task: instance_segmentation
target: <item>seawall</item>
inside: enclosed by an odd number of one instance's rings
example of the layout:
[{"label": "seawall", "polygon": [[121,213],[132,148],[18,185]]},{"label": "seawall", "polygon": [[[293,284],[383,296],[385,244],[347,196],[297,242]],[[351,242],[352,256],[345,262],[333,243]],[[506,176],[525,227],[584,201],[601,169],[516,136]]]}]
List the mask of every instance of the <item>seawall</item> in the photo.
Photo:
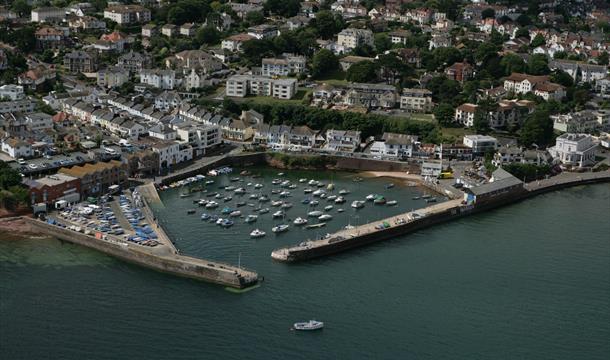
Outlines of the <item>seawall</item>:
[{"label": "seawall", "polygon": [[128,262],[166,273],[236,288],[243,288],[253,285],[259,280],[256,273],[225,264],[179,255],[158,255],[146,250],[138,245],[118,241],[98,239],[92,236],[70,230],[38,220],[29,218],[23,218],[29,225],[40,232],[68,242],[87,247]]}]

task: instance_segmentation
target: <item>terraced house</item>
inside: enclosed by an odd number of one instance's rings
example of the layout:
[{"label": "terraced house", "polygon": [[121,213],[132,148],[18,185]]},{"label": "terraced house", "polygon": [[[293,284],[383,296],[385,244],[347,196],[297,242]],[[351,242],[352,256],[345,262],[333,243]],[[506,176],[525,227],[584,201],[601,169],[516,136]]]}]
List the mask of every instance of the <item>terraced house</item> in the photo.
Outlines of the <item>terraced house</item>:
[{"label": "terraced house", "polygon": [[127,165],[115,160],[108,162],[100,162],[93,164],[86,164],[82,166],[74,166],[70,168],[61,168],[58,173],[63,174],[79,179],[81,184],[81,195],[86,196],[97,195],[106,191],[112,185],[121,185],[127,183],[127,176],[128,172]]}]

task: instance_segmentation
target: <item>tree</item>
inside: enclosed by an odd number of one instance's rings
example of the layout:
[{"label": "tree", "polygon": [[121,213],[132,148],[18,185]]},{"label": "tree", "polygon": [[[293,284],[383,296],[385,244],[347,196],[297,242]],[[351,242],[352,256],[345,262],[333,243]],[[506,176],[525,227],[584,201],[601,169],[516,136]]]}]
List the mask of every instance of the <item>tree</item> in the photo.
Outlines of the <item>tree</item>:
[{"label": "tree", "polygon": [[495,10],[491,8],[485,8],[481,13],[481,17],[484,19],[491,18],[495,18]]},{"label": "tree", "polygon": [[543,109],[536,109],[526,120],[520,132],[519,142],[523,145],[529,147],[535,145],[542,147],[549,145],[553,139],[553,122],[550,118],[548,111]]},{"label": "tree", "polygon": [[484,134],[488,132],[489,130],[489,123],[488,114],[483,108],[482,110],[479,106],[475,112],[473,122],[473,128],[477,134]]},{"label": "tree", "polygon": [[479,62],[484,62],[491,58],[496,57],[497,57],[498,47],[492,43],[488,42],[483,42],[482,44],[478,46],[477,50],[475,52],[475,59]]},{"label": "tree", "polygon": [[437,102],[442,102],[453,103],[453,99],[461,93],[461,87],[458,81],[448,79],[444,76],[438,76],[433,78],[428,82],[427,87],[433,94],[433,99]]},{"label": "tree", "polygon": [[205,44],[206,45],[212,45],[216,44],[220,42],[221,34],[217,29],[211,26],[206,26],[208,27],[201,28],[197,31],[196,36],[197,43],[201,45]]},{"label": "tree", "polygon": [[609,63],[609,53],[604,51],[597,56],[596,60],[599,65],[608,65]]},{"label": "tree", "polygon": [[380,34],[375,34],[374,40],[375,48],[378,54],[379,53],[383,53],[388,50],[392,48],[392,42],[388,35],[383,33],[378,33]]},{"label": "tree", "polygon": [[529,39],[529,31],[527,28],[523,27],[520,27],[515,33],[515,38],[525,38]]},{"label": "tree", "polygon": [[312,60],[311,71],[313,77],[318,77],[336,69],[339,67],[339,62],[336,56],[330,50],[324,49],[320,49],[314,56]]},{"label": "tree", "polygon": [[11,6],[11,10],[15,12],[17,15],[21,17],[30,14],[32,8],[28,4],[26,0],[15,0]]},{"label": "tree", "polygon": [[521,72],[521,73],[526,71],[526,65],[522,58],[514,54],[510,53],[502,57],[500,61],[500,67],[502,68],[505,75],[509,75],[514,72]]},{"label": "tree", "polygon": [[573,86],[573,80],[571,76],[567,73],[561,70],[556,70],[551,76],[551,81],[555,83],[557,83],[566,87],[570,87]]},{"label": "tree", "polygon": [[269,57],[274,55],[274,50],[273,43],[269,40],[262,40],[254,39],[244,42],[242,45],[242,58],[247,61],[251,65],[256,65],[260,66],[261,60],[265,57]]},{"label": "tree", "polygon": [[548,60],[545,54],[534,54],[529,57],[528,64],[528,73],[532,75],[544,75],[549,74],[550,70],[548,67]]},{"label": "tree", "polygon": [[451,104],[444,102],[435,107],[434,111],[434,115],[439,125],[445,126],[449,126],[453,123],[455,110]]},{"label": "tree", "polygon": [[543,35],[539,33],[538,33],[530,43],[530,47],[533,48],[537,48],[535,47],[541,46],[546,44],[546,41]]},{"label": "tree", "polygon": [[327,10],[322,10],[317,13],[315,18],[311,20],[310,27],[314,28],[317,32],[319,37],[323,39],[330,39],[334,37],[334,35],[341,31],[345,26],[345,22],[340,14],[335,14]]},{"label": "tree", "polygon": [[226,96],[223,100],[222,108],[229,114],[235,115],[239,115],[241,113],[241,109],[239,105],[234,101],[231,99],[227,97]]},{"label": "tree", "polygon": [[524,27],[530,25],[531,25],[531,19],[526,14],[522,14],[517,17],[516,21],[519,26]]},{"label": "tree", "polygon": [[264,15],[259,11],[253,11],[248,13],[247,14],[245,20],[251,25],[257,25],[262,24],[265,20]]},{"label": "tree", "polygon": [[2,161],[0,164],[0,188],[5,190],[13,186],[19,185],[21,182],[21,177],[18,171],[10,167],[6,162]]},{"label": "tree", "polygon": [[265,12],[283,16],[286,17],[291,17],[297,15],[300,9],[300,0],[267,0],[264,4],[264,8]]},{"label": "tree", "polygon": [[373,81],[377,78],[377,66],[373,62],[369,61],[360,61],[350,66],[346,74],[346,78],[348,81],[355,82],[365,83]]},{"label": "tree", "polygon": [[34,27],[28,26],[16,30],[13,32],[10,39],[12,43],[24,53],[28,53],[32,52],[35,48],[36,43],[35,32]]},{"label": "tree", "polygon": [[405,78],[413,75],[413,69],[409,66],[405,64],[394,54],[391,53],[389,54],[379,56],[376,63],[379,68],[381,75],[386,81],[387,83],[391,84],[395,83],[397,79],[401,77]]}]

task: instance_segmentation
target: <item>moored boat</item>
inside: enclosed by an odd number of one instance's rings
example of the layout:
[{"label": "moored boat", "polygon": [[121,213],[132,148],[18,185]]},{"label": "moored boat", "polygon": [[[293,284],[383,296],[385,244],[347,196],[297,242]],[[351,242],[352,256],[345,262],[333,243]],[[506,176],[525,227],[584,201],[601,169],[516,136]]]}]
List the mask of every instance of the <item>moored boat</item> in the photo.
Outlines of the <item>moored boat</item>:
[{"label": "moored boat", "polygon": [[250,237],[253,238],[260,238],[265,236],[266,234],[265,232],[259,229],[255,229],[250,233]]},{"label": "moored boat", "polygon": [[395,200],[391,200],[387,202],[386,205],[391,206],[395,206],[399,203]]},{"label": "moored boat", "polygon": [[293,325],[293,329],[295,330],[304,331],[309,331],[322,329],[324,327],[324,323],[319,321],[313,320],[311,320],[307,322],[298,322]]},{"label": "moored boat", "polygon": [[257,215],[253,215],[251,214],[246,217],[244,221],[247,223],[249,223],[256,222],[258,217]]},{"label": "moored boat", "polygon": [[304,218],[298,217],[293,221],[293,224],[298,226],[307,224],[308,220]]},{"label": "moored boat", "polygon": [[372,194],[370,194],[366,196],[366,200],[369,201],[374,201],[377,196],[378,195]]},{"label": "moored boat", "polygon": [[322,215],[323,213],[324,212],[320,211],[315,210],[317,211],[312,211],[307,214],[310,217],[318,217]]},{"label": "moored boat", "polygon": [[324,214],[318,217],[319,222],[320,221],[327,221],[332,219],[333,218],[332,215],[328,214]]},{"label": "moored boat", "polygon": [[278,225],[273,227],[272,230],[275,233],[279,233],[287,231],[289,229],[289,225],[285,224],[280,224]]},{"label": "moored boat", "polygon": [[281,211],[275,211],[277,212],[273,213],[273,218],[281,218],[285,216],[285,213],[284,212],[280,210]]},{"label": "moored boat", "polygon": [[364,207],[364,201],[363,201],[355,200],[357,201],[353,201],[351,205],[352,208],[359,209]]}]

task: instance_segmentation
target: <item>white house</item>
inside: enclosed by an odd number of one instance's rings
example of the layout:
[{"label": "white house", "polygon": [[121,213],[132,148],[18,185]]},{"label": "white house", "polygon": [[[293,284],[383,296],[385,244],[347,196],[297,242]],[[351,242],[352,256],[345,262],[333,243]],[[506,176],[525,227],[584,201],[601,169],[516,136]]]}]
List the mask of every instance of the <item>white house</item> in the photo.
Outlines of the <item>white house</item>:
[{"label": "white house", "polygon": [[556,138],[556,143],[554,147],[549,148],[549,152],[555,161],[556,160],[567,166],[583,167],[595,164],[595,151],[597,146],[590,135],[585,134],[565,133]]},{"label": "white house", "polygon": [[498,142],[496,138],[490,136],[482,135],[465,135],[463,138],[463,144],[472,149],[473,154],[484,154],[489,151],[494,152],[498,149]]},{"label": "white house", "polygon": [[2,141],[2,151],[6,153],[10,156],[16,159],[21,158],[27,158],[33,156],[33,152],[32,148],[30,144],[18,139],[14,138],[7,138]]},{"label": "white house", "polygon": [[372,31],[367,29],[362,29],[348,28],[341,31],[337,36],[337,45],[344,48],[348,51],[353,49],[361,45],[365,45],[374,46],[373,39],[373,35]]},{"label": "white house", "polygon": [[370,154],[387,157],[402,158],[412,157],[414,144],[417,140],[417,136],[403,134],[391,133],[385,133],[383,135],[381,141],[374,141],[370,148]]},{"label": "white house", "polygon": [[31,9],[31,22],[45,22],[53,20],[62,20],[66,18],[66,13],[65,9],[54,7],[39,7],[41,8]]},{"label": "white house", "polygon": [[336,130],[332,129],[326,131],[326,142],[324,146],[324,149],[332,151],[345,152],[353,152],[360,146],[361,140],[361,131],[345,130]]},{"label": "white house", "polygon": [[24,99],[25,95],[23,86],[11,84],[6,84],[8,85],[4,85],[0,86],[0,100],[5,99],[12,100],[12,101]]},{"label": "white house", "polygon": [[150,85],[156,88],[168,90],[172,90],[177,86],[176,81],[176,75],[174,70],[157,70],[159,69],[152,70],[148,69],[140,70],[140,83]]}]

